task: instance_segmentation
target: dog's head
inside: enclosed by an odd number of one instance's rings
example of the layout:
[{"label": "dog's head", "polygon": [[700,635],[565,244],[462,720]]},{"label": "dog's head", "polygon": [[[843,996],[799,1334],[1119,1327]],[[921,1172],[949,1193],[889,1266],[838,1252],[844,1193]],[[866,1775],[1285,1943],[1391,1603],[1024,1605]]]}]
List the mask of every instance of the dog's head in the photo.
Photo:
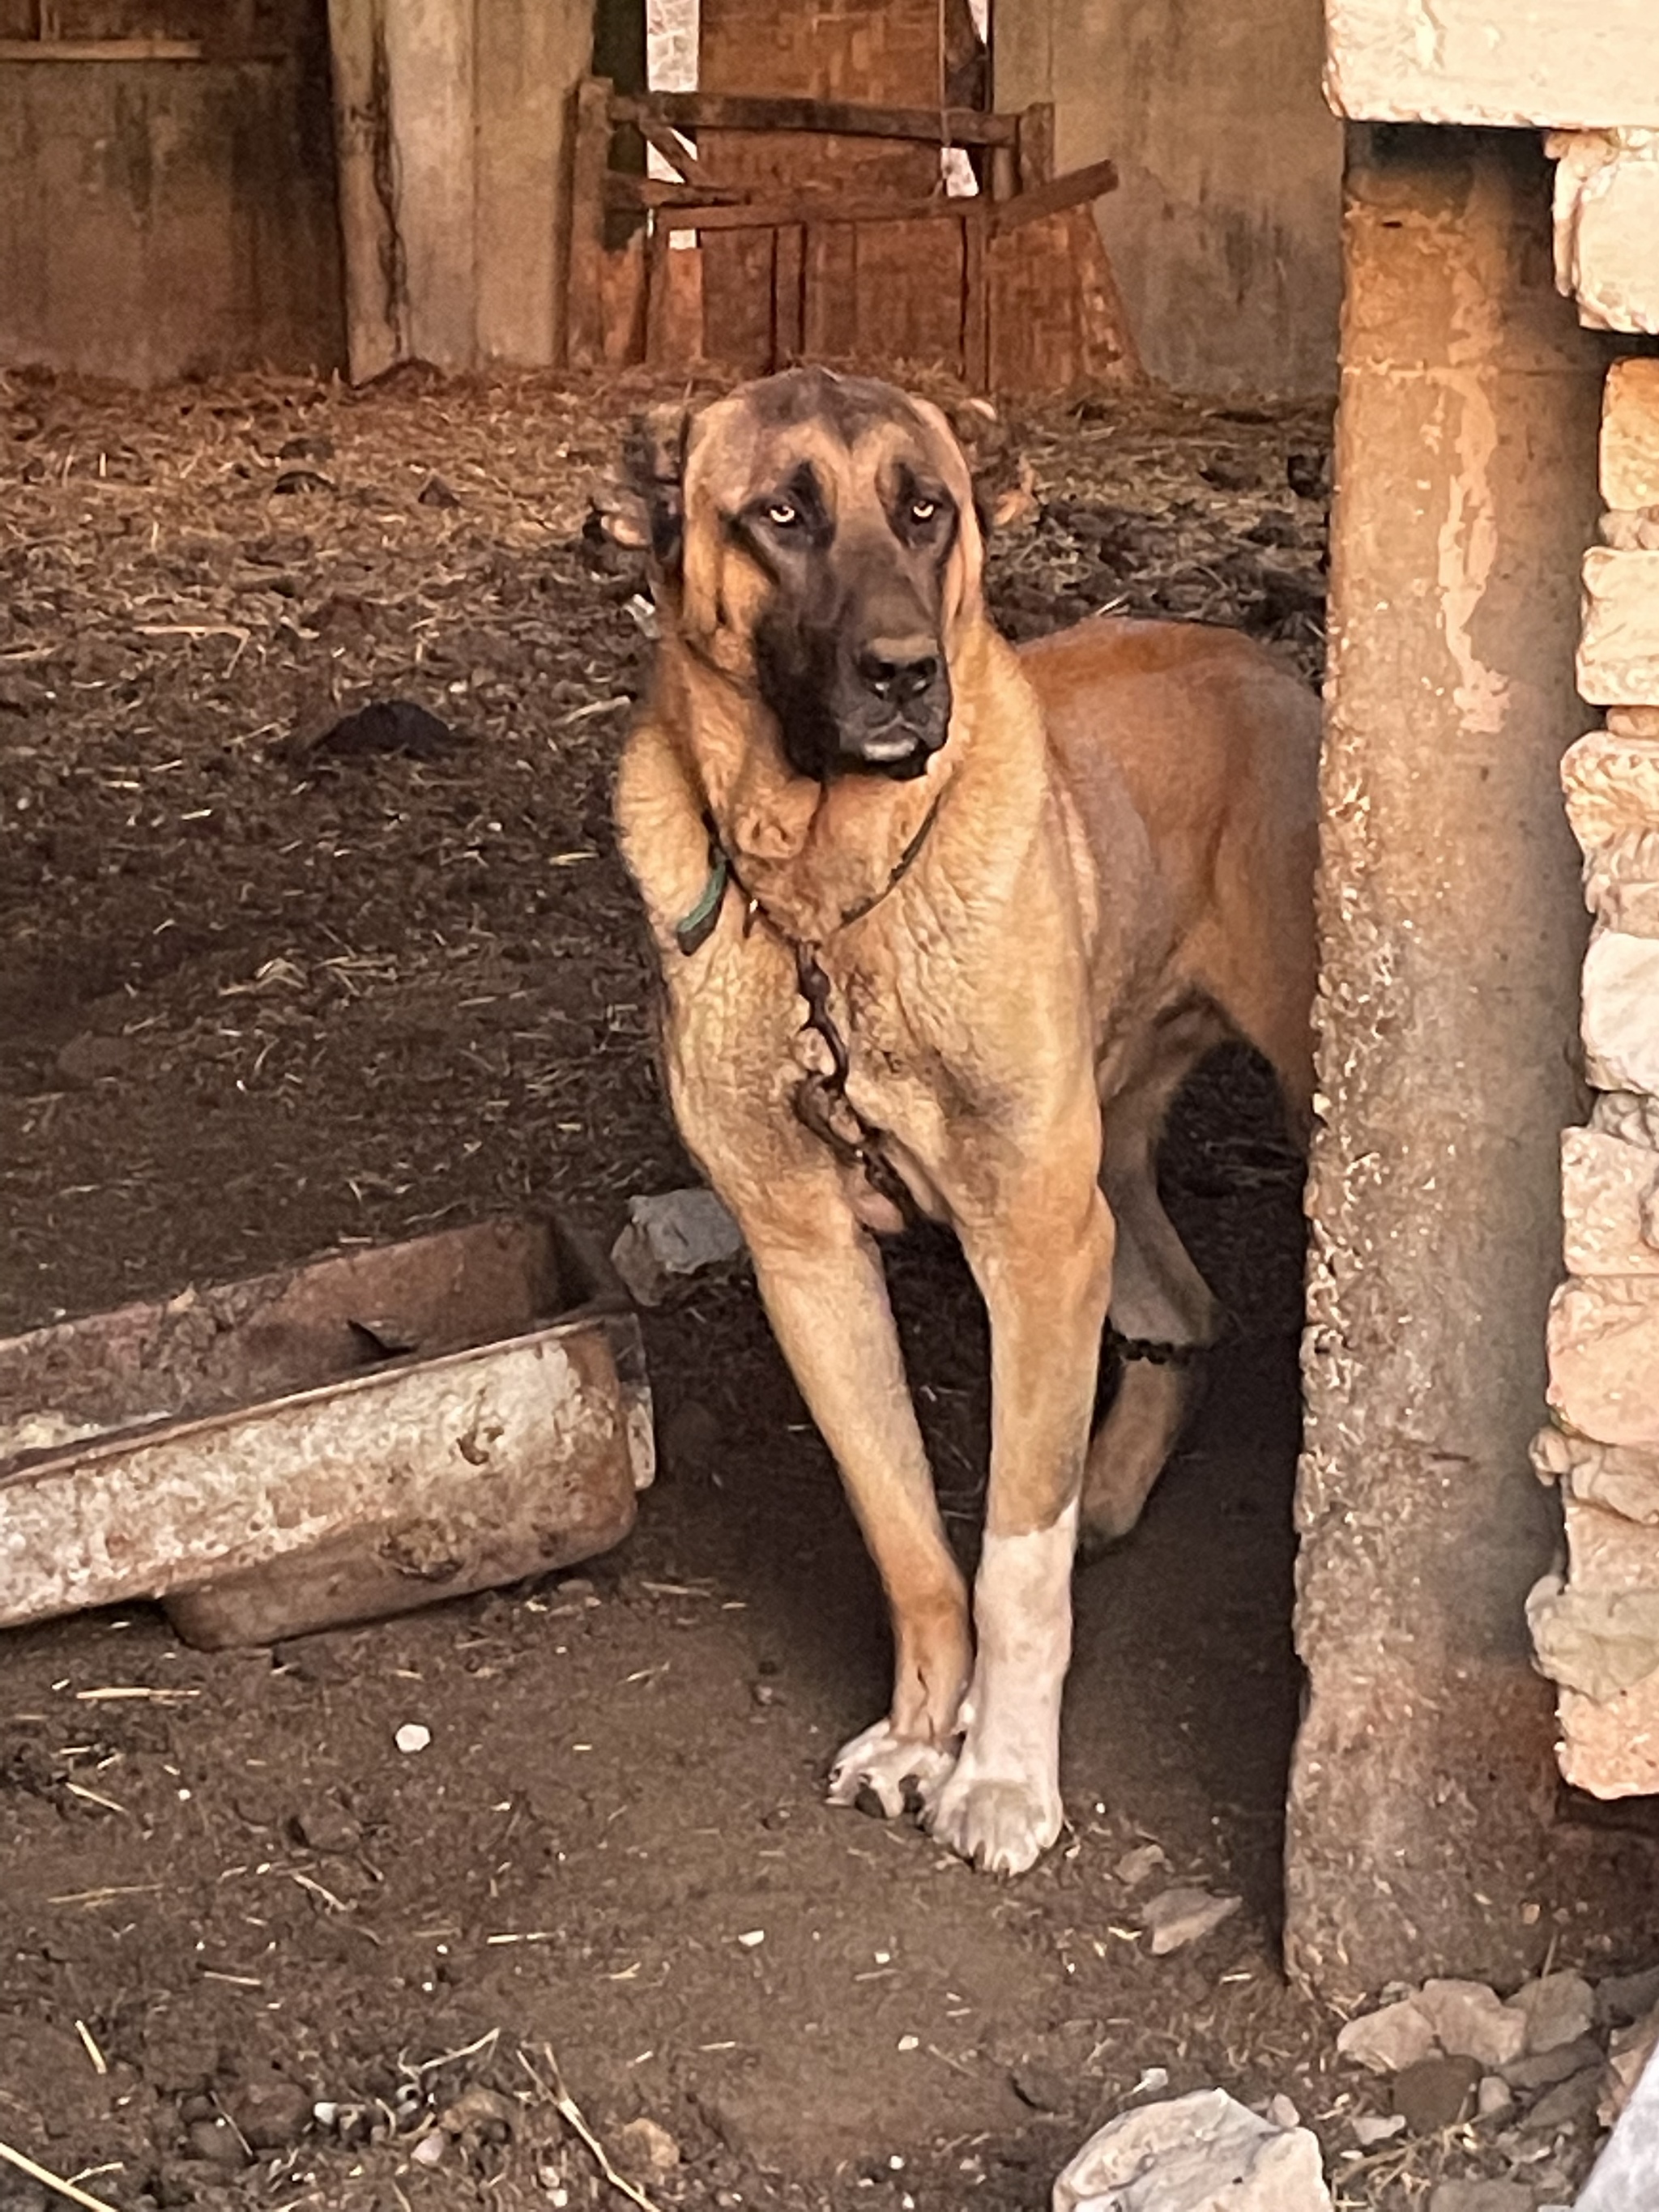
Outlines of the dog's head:
[{"label": "dog's head", "polygon": [[969,468],[958,438],[939,409],[885,384],[801,368],[751,383],[697,411],[659,416],[641,428],[630,455],[635,541],[651,545],[664,619],[691,652],[750,691],[775,719],[786,760],[797,773],[819,780],[853,771],[902,779],[921,775],[950,732],[952,657],[967,626],[981,617],[982,541]]}]

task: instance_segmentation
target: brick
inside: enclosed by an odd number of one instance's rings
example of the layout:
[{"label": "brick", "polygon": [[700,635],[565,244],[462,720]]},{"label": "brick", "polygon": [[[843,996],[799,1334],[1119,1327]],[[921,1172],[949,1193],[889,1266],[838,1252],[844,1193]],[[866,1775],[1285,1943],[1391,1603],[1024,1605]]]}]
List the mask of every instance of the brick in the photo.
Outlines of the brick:
[{"label": "brick", "polygon": [[1583,969],[1581,1029],[1590,1079],[1600,1089],[1659,1093],[1659,939],[1601,928],[1592,937]]},{"label": "brick", "polygon": [[[1585,553],[1583,568],[1584,601],[1583,623],[1577,658],[1577,686],[1583,697],[1598,703],[1639,705],[1659,702],[1659,550],[1625,551],[1598,546]],[[1656,237],[1659,237],[1659,210],[1656,210]]]},{"label": "brick", "polygon": [[[1613,131],[1555,134],[1547,148],[1558,162],[1554,201],[1557,288],[1577,300],[1580,321],[1590,327],[1630,332],[1659,331],[1659,255],[1653,242],[1659,238],[1659,143],[1648,131]],[[1659,17],[1656,17],[1654,38],[1659,50]],[[1644,507],[1647,501],[1608,503]]]},{"label": "brick", "polygon": [[1629,1689],[1603,1702],[1564,1688],[1559,1696],[1559,1711],[1561,1736],[1557,1753],[1562,1773],[1569,1784],[1606,1799],[1659,1793],[1659,1672],[1655,1672]]},{"label": "brick", "polygon": [[1578,0],[1439,0],[1431,10],[1419,0],[1327,0],[1327,93],[1338,112],[1352,118],[1586,128],[1619,125],[1659,125],[1659,28],[1650,0],[1598,0],[1592,9]]},{"label": "brick", "polygon": [[1569,1494],[1564,1504],[1571,1591],[1574,1594],[1592,1591],[1602,1595],[1644,1591],[1659,1594],[1659,1528],[1628,1519],[1599,1504],[1583,1502]]},{"label": "brick", "polygon": [[1565,1258],[1568,1273],[1578,1277],[1659,1275],[1659,1152],[1590,1129],[1569,1129],[1562,1139],[1562,1184]]},{"label": "brick", "polygon": [[1659,1450],[1601,1445],[1570,1430],[1551,1425],[1534,1440],[1531,1455],[1534,1467],[1543,1480],[1559,1482],[1565,1496],[1599,1504],[1632,1521],[1659,1528]]},{"label": "brick", "polygon": [[1603,498],[1609,509],[1659,508],[1659,359],[1632,358],[1615,362],[1609,371],[1605,389],[1600,440],[1600,482]]},{"label": "brick", "polygon": [[1643,1279],[1607,1278],[1563,1285],[1552,1301],[1548,1320],[1549,1404],[1565,1424],[1596,1442],[1649,1449],[1659,1447],[1659,1284]]},{"label": "brick", "polygon": [[1576,1694],[1603,1704],[1637,1687],[1659,1669],[1659,1588],[1646,1586],[1624,1591],[1563,1586],[1560,1577],[1551,1575],[1534,1585],[1526,1600],[1525,1614],[1540,1671]]},{"label": "brick", "polygon": [[1609,927],[1638,936],[1658,935],[1659,896],[1651,888],[1659,884],[1659,738],[1634,738],[1608,730],[1592,732],[1569,748],[1562,761],[1561,778],[1569,819],[1584,855],[1585,903]]}]

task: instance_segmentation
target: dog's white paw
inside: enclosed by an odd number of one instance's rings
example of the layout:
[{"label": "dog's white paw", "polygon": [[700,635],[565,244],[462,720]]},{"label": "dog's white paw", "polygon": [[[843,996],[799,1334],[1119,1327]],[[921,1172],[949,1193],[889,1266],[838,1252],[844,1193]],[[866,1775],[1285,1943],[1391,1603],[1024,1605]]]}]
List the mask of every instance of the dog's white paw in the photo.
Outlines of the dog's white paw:
[{"label": "dog's white paw", "polygon": [[928,1795],[924,1823],[935,1838],[977,1867],[993,1874],[1008,1875],[1026,1872],[1059,1838],[1065,1815],[1058,1790],[1051,1783],[1036,1777],[975,1772],[970,1753],[959,1759],[946,1782]]},{"label": "dog's white paw", "polygon": [[842,1748],[830,1771],[828,1795],[831,1804],[854,1805],[866,1789],[875,1796],[885,1818],[895,1818],[906,1809],[907,1784],[914,1785],[926,1799],[945,1783],[956,1763],[956,1753],[925,1741],[904,1736],[894,1730],[890,1719],[884,1718],[858,1735]]}]

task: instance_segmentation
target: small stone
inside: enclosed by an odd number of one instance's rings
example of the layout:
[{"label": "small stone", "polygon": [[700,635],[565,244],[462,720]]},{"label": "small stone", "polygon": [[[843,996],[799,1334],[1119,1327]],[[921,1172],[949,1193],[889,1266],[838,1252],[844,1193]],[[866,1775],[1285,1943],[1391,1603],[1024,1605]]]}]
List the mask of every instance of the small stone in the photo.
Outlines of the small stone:
[{"label": "small stone", "polygon": [[1158,1869],[1168,1863],[1166,1856],[1162,1847],[1154,1841],[1140,1844],[1125,1853],[1115,1863],[1113,1871],[1117,1880],[1127,1887],[1133,1889],[1147,1879]]},{"label": "small stone", "polygon": [[1479,2085],[1476,2107],[1478,2117],[1484,2118],[1493,2118],[1506,2114],[1514,2108],[1514,2094],[1508,2082],[1499,2075],[1483,2076]]},{"label": "small stone", "polygon": [[1145,1906],[1141,1918],[1151,1936],[1150,1948],[1153,1955],[1164,1955],[1203,1940],[1240,1907],[1243,1899],[1237,1896],[1217,1895],[1200,1887],[1175,1887],[1160,1893]]},{"label": "small stone", "polygon": [[520,2111],[507,2097],[483,2085],[474,2085],[463,2091],[439,2114],[438,2125],[447,2134],[459,2137],[471,2135],[497,2143],[507,2142],[516,2130]]},{"label": "small stone", "polygon": [[316,1851],[337,1855],[354,1851],[361,1840],[361,1825],[340,1806],[322,1799],[295,1812],[293,1824],[301,1841]]},{"label": "small stone", "polygon": [[736,1222],[714,1192],[698,1187],[629,1200],[628,1223],[611,1248],[611,1261],[634,1298],[646,1307],[660,1304],[673,1288],[702,1270],[734,1262],[744,1254],[744,1241]]},{"label": "small stone", "polygon": [[1228,2212],[1331,2212],[1319,2145],[1310,2130],[1279,2129],[1217,2088],[1136,2108],[1097,2130],[1066,2167],[1054,2185],[1053,2212],[1195,2212],[1224,2203]]},{"label": "small stone", "polygon": [[459,498],[450,485],[440,476],[434,474],[428,477],[417,495],[417,503],[430,507],[453,509],[460,505]]},{"label": "small stone", "polygon": [[1553,2132],[1576,2127],[1579,2122],[1594,2118],[1601,2090],[1601,2069],[1598,2063],[1552,2087],[1519,2121],[1520,2128],[1528,2132]]},{"label": "small stone", "polygon": [[739,1945],[746,1948],[756,1948],[765,1942],[765,1931],[760,1928],[739,1933],[736,1939]]},{"label": "small stone", "polygon": [[1393,2086],[1395,2109],[1405,2118],[1408,2130],[1416,2136],[1431,2136],[1459,2123],[1472,2108],[1482,2069],[1474,2059],[1462,2054],[1425,2058],[1406,2068],[1395,2077]]},{"label": "small stone", "polygon": [[248,2163],[247,2155],[235,2130],[222,2117],[193,2122],[186,2130],[186,2137],[193,2154],[223,2167],[240,2169]]},{"label": "small stone", "polygon": [[641,2176],[662,2176],[671,2173],[680,2165],[682,2154],[676,2138],[665,2129],[649,2117],[641,2117],[625,2124],[617,2134],[618,2161],[624,2172]]},{"label": "small stone", "polygon": [[1659,1966],[1630,1975],[1604,1978],[1597,1985],[1595,1993],[1599,2015],[1604,2022],[1624,2026],[1647,2016],[1659,2002]]},{"label": "small stone", "polygon": [[1425,1984],[1416,2002],[1434,2031],[1437,2040],[1446,2053],[1477,2060],[1484,2070],[1497,2069],[1520,2056],[1527,2043],[1527,2021],[1523,2015],[1507,2008],[1488,1985],[1473,1981],[1431,1980]]},{"label": "small stone", "polygon": [[1283,2093],[1275,2093],[1267,2105],[1264,2116],[1276,2126],[1289,2130],[1299,2128],[1302,2116],[1293,2100]]},{"label": "small stone", "polygon": [[1437,2042],[1433,2027],[1413,1999],[1404,1999],[1347,2021],[1337,2035],[1338,2053],[1377,2074],[1394,2074],[1431,2056]]},{"label": "small stone", "polygon": [[304,2087],[268,2067],[250,2071],[224,2094],[228,2115],[254,2152],[285,2150],[304,2135],[312,2121],[312,2098]]},{"label": "small stone", "polygon": [[1503,2079],[1513,2088],[1525,2093],[1552,2087],[1585,2068],[1599,2064],[1601,2056],[1600,2046],[1592,2038],[1582,2037],[1570,2044],[1558,2045],[1540,2052],[1528,2053],[1503,2069]]},{"label": "small stone", "polygon": [[1351,2124],[1354,2136],[1363,2148],[1369,2149],[1404,2133],[1407,2124],[1403,2116],[1397,2113],[1385,2117],[1373,2114],[1356,2115]]},{"label": "small stone", "polygon": [[121,1073],[131,1065],[138,1049],[134,1041],[125,1036],[88,1034],[73,1038],[57,1053],[56,1066],[58,1073],[72,1082],[90,1084]]},{"label": "small stone", "polygon": [[434,2131],[420,2137],[410,2148],[409,2154],[413,2162],[427,2168],[435,2167],[441,2161],[445,2151],[445,2137],[440,2133]]},{"label": "small stone", "polygon": [[1429,2212],[1532,2212],[1534,2199],[1530,2190],[1518,2184],[1502,2180],[1444,2180],[1436,2185],[1429,2202]]},{"label": "small stone", "polygon": [[1034,2111],[1053,2114],[1063,2111],[1071,2100],[1067,2084],[1056,2070],[1036,2060],[1026,2058],[1011,2069],[1010,2081],[1018,2098]]},{"label": "small stone", "polygon": [[406,1755],[416,1754],[428,1747],[432,1740],[430,1729],[422,1723],[411,1723],[400,1725],[394,1733],[394,1741],[398,1751]]}]

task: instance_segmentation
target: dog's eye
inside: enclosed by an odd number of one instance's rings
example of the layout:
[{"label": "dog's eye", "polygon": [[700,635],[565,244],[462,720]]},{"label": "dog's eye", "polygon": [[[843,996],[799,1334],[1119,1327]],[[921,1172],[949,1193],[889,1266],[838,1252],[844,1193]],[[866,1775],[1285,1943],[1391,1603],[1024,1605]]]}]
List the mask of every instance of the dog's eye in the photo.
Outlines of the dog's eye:
[{"label": "dog's eye", "polygon": [[921,498],[912,501],[909,507],[909,517],[913,523],[925,526],[934,519],[938,512],[938,502],[930,499]]},{"label": "dog's eye", "polygon": [[790,528],[800,520],[799,509],[792,502],[786,500],[776,500],[769,504],[765,510],[766,518],[770,524],[780,529]]}]

